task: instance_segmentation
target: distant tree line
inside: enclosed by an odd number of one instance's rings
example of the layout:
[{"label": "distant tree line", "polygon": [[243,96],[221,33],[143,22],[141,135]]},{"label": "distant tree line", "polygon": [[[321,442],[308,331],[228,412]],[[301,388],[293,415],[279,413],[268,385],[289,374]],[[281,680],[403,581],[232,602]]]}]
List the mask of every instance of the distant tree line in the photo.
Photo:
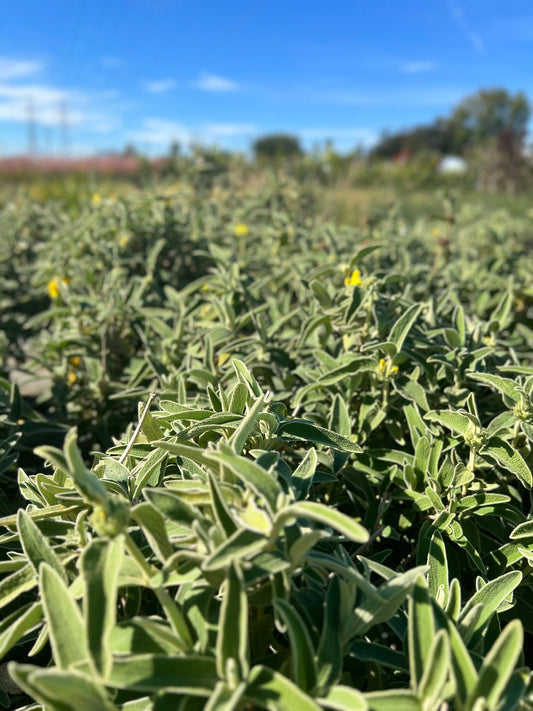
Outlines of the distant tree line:
[{"label": "distant tree line", "polygon": [[531,111],[528,100],[522,92],[512,95],[504,89],[479,90],[480,91],[463,99],[447,118],[439,117],[432,123],[392,134],[385,133],[379,142],[370,152],[370,157],[389,158],[406,151],[411,153],[432,152],[440,154],[456,154],[463,155],[471,149],[505,137],[506,142],[512,141],[516,144],[523,144]]},{"label": "distant tree line", "polygon": [[[430,124],[418,126],[395,133],[384,133],[380,141],[369,153],[370,158],[389,159],[406,152],[412,155],[424,153],[464,155],[471,149],[503,138],[507,147],[510,141],[515,149],[523,144],[531,111],[530,105],[524,93],[520,92],[513,95],[506,90],[498,88],[479,91],[463,99],[448,117],[438,117]],[[303,152],[297,137],[282,133],[263,136],[257,139],[252,146],[255,158],[261,161],[268,161],[300,157]]]}]

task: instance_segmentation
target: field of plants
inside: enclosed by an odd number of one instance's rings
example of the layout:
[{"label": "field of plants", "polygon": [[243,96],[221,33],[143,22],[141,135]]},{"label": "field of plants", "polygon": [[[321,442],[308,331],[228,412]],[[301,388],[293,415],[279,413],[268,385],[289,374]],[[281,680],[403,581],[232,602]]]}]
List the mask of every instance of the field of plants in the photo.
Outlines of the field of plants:
[{"label": "field of plants", "polygon": [[401,203],[388,204],[358,225],[334,224],[320,213],[316,186],[264,174],[243,181],[224,176],[208,181],[162,182],[145,190],[81,192],[73,199],[31,200],[19,188],[0,201],[0,707],[30,711],[253,711],[513,711],[533,708],[533,517],[533,210],[518,215],[498,205],[481,207],[450,194],[434,197],[440,209],[406,216]]}]

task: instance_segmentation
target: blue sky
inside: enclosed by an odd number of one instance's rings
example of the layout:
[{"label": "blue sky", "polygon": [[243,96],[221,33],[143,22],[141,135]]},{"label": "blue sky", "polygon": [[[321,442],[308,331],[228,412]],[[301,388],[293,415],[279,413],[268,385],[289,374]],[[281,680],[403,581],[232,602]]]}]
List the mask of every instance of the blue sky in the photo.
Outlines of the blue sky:
[{"label": "blue sky", "polygon": [[71,155],[122,148],[129,143],[153,155],[165,153],[173,139],[185,146],[194,141],[245,151],[258,135],[282,130],[299,136],[306,149],[329,138],[342,152],[359,145],[370,146],[384,130],[396,130],[426,122],[447,113],[465,96],[481,88],[504,87],[513,92],[523,90],[533,102],[533,5],[531,0],[406,0],[363,2],[356,0],[75,0],[10,0],[2,3],[0,23],[0,156],[28,151],[28,118],[32,115],[38,152],[60,153],[66,145]]}]

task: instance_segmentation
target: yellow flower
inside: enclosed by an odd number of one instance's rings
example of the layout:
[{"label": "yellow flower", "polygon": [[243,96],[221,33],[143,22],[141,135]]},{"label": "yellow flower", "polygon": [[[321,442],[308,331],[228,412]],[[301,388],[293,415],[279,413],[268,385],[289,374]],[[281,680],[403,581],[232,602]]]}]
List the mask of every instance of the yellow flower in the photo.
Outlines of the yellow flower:
[{"label": "yellow flower", "polygon": [[390,380],[392,376],[393,376],[399,372],[398,366],[392,364],[390,357],[385,358],[381,358],[378,365],[377,370],[377,376],[380,381],[386,380]]},{"label": "yellow flower", "polygon": [[356,269],[352,273],[352,275],[345,278],[345,285],[348,287],[353,287],[362,285],[361,275],[360,271]]},{"label": "yellow flower", "polygon": [[234,235],[237,237],[247,237],[249,234],[249,228],[247,224],[243,223],[239,223],[235,226],[234,231]]},{"label": "yellow flower", "polygon": [[120,237],[119,242],[119,246],[122,248],[126,247],[129,243],[130,239],[128,235],[126,234],[124,234]]},{"label": "yellow flower", "polygon": [[439,228],[438,227],[434,227],[431,229],[431,233],[433,237],[439,237],[441,233]]},{"label": "yellow flower", "polygon": [[69,278],[64,277],[62,278],[56,277],[49,281],[47,287],[49,296],[53,299],[57,299],[60,295],[60,288],[61,284],[67,286],[70,282]]},{"label": "yellow flower", "polygon": [[99,193],[95,193],[92,195],[91,202],[96,205],[100,203],[101,201],[101,197]]},{"label": "yellow flower", "polygon": [[60,294],[59,285],[58,280],[54,279],[48,282],[48,293],[51,299],[57,299]]},{"label": "yellow flower", "polygon": [[75,383],[77,379],[77,375],[76,374],[73,370],[69,370],[67,374],[67,385],[70,387]]},{"label": "yellow flower", "polygon": [[217,367],[221,367],[225,363],[228,361],[231,356],[231,353],[227,352],[222,352],[224,353],[219,353],[217,359]]},{"label": "yellow flower", "polygon": [[81,357],[79,356],[71,356],[69,359],[70,364],[72,368],[76,369],[80,366],[81,362]]}]

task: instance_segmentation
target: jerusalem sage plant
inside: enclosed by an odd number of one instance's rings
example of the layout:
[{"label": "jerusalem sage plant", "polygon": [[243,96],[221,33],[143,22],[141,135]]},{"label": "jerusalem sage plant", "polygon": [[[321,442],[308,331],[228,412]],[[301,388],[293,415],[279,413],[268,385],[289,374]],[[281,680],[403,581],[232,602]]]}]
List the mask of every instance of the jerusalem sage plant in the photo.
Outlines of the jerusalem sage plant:
[{"label": "jerusalem sage plant", "polygon": [[[32,339],[36,360],[54,363],[54,405],[58,420],[79,421],[82,434],[100,442],[112,423],[118,436],[135,401],[158,388],[157,410],[141,404],[136,427],[95,454],[89,471],[71,430],[62,449],[47,445],[36,450],[50,466],[18,470],[18,485],[27,508],[0,520],[0,655],[24,695],[2,692],[0,702],[61,711],[79,709],[392,709],[516,710],[530,703],[530,564],[533,554],[530,502],[533,422],[528,260],[509,221],[492,218],[493,252],[474,262],[470,249],[484,250],[485,219],[460,214],[448,259],[431,268],[432,238],[427,220],[405,234],[394,213],[375,230],[372,243],[353,251],[353,232],[310,224],[288,190],[275,188],[238,204],[238,222],[227,205],[196,204],[186,198],[92,206],[76,223],[53,232],[54,264],[48,264],[44,248],[32,288],[54,277],[63,256],[68,281],[30,328],[51,324]],[[14,392],[6,406],[5,473],[13,470],[18,430],[37,417]],[[178,231],[202,266],[196,280],[176,283],[181,267],[168,262]],[[109,361],[110,329],[127,336],[124,363]],[[247,235],[236,236],[227,224],[249,224]],[[258,230],[269,238],[258,244],[252,239]],[[110,233],[118,242],[109,250]]]},{"label": "jerusalem sage plant", "polygon": [[[8,669],[16,683],[43,707],[77,709],[256,708],[349,709],[431,709],[453,700],[455,709],[514,708],[527,689],[527,673],[515,668],[522,649],[522,627],[517,619],[498,634],[495,614],[506,609],[523,575],[518,569],[487,580],[469,600],[462,600],[458,579],[450,579],[440,527],[433,528],[425,564],[399,573],[363,553],[372,543],[367,530],[356,521],[357,506],[347,515],[330,499],[327,506],[308,494],[333,483],[334,456],[357,456],[360,447],[344,437],[306,420],[283,417],[243,364],[235,362],[237,381],[229,393],[219,392],[220,411],[164,401],[159,411],[141,413],[142,433],[133,444],[115,446],[97,462],[93,473],[87,470],[77,448],[75,430],[68,434],[63,451],[43,446],[38,452],[54,465],[54,474],[21,479],[21,485],[34,506],[0,522],[11,531],[2,538],[21,553],[1,565],[9,574],[0,584],[2,606],[14,610],[1,622],[0,651],[4,656],[22,637],[33,639],[32,656],[49,642],[54,666],[47,668],[12,662]],[[363,668],[379,668],[381,682],[360,693],[358,680]],[[294,469],[286,461],[293,458],[301,460]],[[480,668],[477,654],[486,656]]]}]

